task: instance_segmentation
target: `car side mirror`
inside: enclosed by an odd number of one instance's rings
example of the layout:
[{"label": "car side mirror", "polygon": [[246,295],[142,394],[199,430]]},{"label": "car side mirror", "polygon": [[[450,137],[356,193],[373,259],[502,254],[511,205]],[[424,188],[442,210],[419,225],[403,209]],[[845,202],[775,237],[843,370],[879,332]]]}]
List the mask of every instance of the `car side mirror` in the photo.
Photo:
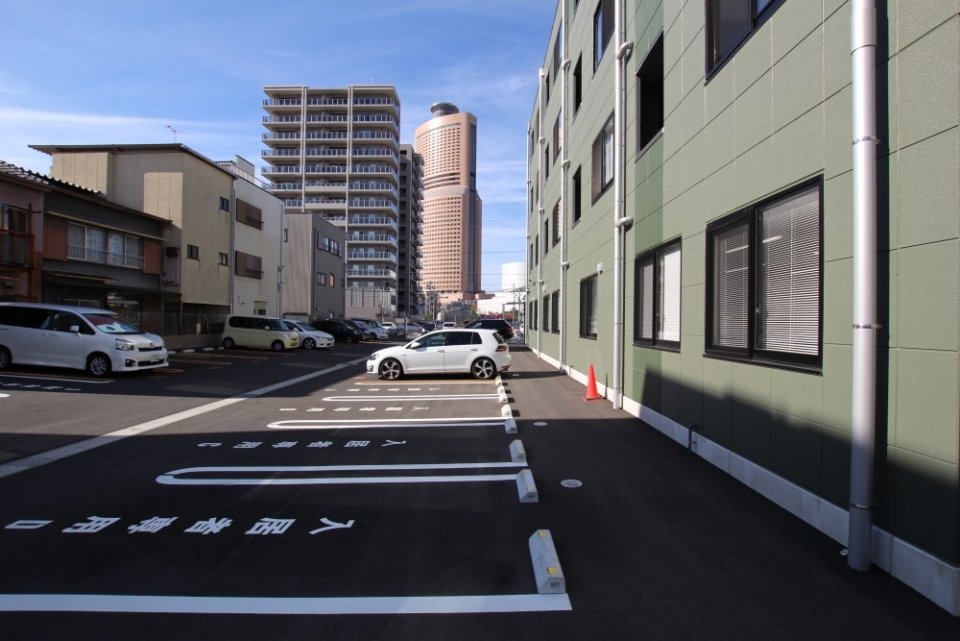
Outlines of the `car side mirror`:
[{"label": "car side mirror", "polygon": [[406,349],[416,349],[422,346],[420,342],[416,341],[414,341],[407,345]]}]

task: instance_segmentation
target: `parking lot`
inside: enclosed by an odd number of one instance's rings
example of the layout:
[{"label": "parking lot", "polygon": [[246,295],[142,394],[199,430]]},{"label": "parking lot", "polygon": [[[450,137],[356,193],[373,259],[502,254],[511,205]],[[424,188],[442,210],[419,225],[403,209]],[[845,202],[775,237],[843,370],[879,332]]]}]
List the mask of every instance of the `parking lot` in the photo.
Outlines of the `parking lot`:
[{"label": "parking lot", "polygon": [[[860,634],[934,639],[956,630],[955,620],[885,575],[849,573],[836,544],[605,402],[585,403],[580,386],[518,348],[513,368],[498,380],[477,381],[465,376],[418,376],[388,382],[364,373],[366,354],[379,346],[363,344],[326,353],[202,352],[174,359],[171,371],[95,384],[76,383],[80,391],[4,388],[3,408],[24,422],[35,408],[52,423],[4,430],[4,443],[64,439],[69,456],[41,455],[32,467],[17,458],[0,467],[0,623],[6,639],[107,638],[168,639],[303,638],[539,638],[806,637],[827,634],[852,615],[865,620]],[[785,590],[796,596],[788,600],[768,598]],[[141,412],[117,410],[134,402]]]}]

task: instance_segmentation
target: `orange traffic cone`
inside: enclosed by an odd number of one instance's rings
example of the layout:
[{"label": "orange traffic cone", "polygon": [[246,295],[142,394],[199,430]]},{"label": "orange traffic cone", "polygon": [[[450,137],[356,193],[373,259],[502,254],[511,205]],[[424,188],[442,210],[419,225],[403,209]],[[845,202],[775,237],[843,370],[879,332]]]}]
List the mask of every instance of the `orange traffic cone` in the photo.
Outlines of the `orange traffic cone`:
[{"label": "orange traffic cone", "polygon": [[592,364],[590,364],[588,372],[588,378],[587,391],[584,400],[590,401],[591,400],[598,400],[604,398],[598,394],[594,369]]}]

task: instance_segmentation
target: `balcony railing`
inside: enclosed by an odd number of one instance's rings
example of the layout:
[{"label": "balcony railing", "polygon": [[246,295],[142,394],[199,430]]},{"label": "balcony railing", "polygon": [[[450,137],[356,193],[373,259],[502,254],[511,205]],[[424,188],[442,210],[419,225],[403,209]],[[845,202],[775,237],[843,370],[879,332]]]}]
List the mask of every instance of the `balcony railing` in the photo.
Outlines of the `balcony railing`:
[{"label": "balcony railing", "polygon": [[111,252],[103,250],[88,248],[82,246],[68,245],[68,259],[75,260],[138,269],[143,269],[144,263],[144,258],[140,256]]},{"label": "balcony railing", "polygon": [[263,99],[263,106],[297,106],[301,105],[301,99]]},{"label": "balcony railing", "polygon": [[397,254],[390,252],[358,251],[350,251],[347,255],[348,260],[359,260],[382,261],[397,262]]},{"label": "balcony railing", "polygon": [[360,278],[383,278],[396,279],[396,273],[394,270],[382,269],[371,269],[359,270],[351,269],[346,272],[347,277]]}]

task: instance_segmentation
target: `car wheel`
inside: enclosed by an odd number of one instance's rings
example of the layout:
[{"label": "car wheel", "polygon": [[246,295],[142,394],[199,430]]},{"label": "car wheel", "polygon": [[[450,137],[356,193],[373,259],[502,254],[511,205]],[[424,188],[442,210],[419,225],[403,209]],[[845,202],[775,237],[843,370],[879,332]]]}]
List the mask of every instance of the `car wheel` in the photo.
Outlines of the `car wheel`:
[{"label": "car wheel", "polygon": [[109,358],[103,354],[99,353],[95,353],[88,357],[86,371],[94,377],[103,377],[108,375],[111,370],[111,363]]},{"label": "car wheel", "polygon": [[352,336],[349,336],[347,342],[350,343],[359,343],[359,339],[354,335],[350,335]]},{"label": "car wheel", "polygon": [[492,360],[488,358],[482,358],[475,360],[471,367],[471,372],[474,377],[478,379],[488,379],[493,377],[496,373],[496,367]]},{"label": "car wheel", "polygon": [[276,340],[271,344],[271,348],[276,352],[280,352],[284,351],[285,347],[284,343],[280,340]]},{"label": "car wheel", "polygon": [[9,368],[12,362],[11,352],[6,347],[0,347],[0,370],[4,370]]},{"label": "car wheel", "polygon": [[307,350],[313,350],[316,346],[314,339],[310,338],[305,338],[302,343],[302,347]]},{"label": "car wheel", "polygon": [[233,339],[229,338],[224,338],[222,344],[225,349],[232,349],[235,345],[235,343]]},{"label": "car wheel", "polygon": [[388,380],[395,380],[400,378],[403,374],[402,367],[398,361],[394,359],[387,359],[379,366],[379,377]]}]

